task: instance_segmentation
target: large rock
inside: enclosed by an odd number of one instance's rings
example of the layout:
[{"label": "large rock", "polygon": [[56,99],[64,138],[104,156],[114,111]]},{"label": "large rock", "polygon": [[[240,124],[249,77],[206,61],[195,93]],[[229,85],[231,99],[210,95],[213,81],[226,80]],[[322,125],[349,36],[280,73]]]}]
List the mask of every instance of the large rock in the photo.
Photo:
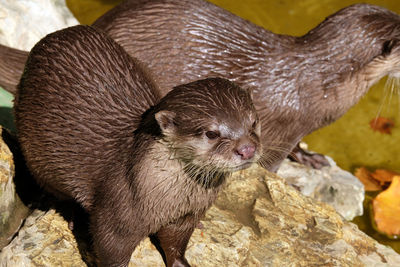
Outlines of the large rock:
[{"label": "large rock", "polygon": [[[208,212],[202,221],[203,229],[196,229],[190,241],[186,254],[188,261],[194,266],[369,266],[400,266],[400,256],[390,248],[381,245],[358,230],[355,225],[346,221],[331,207],[325,204],[316,202],[310,198],[304,196],[282,179],[257,167],[234,174],[229,180],[224,191],[220,195],[214,206]],[[64,220],[53,210],[46,212],[37,211],[31,215],[15,239],[0,254],[0,267],[11,266],[86,266],[80,258],[79,253],[85,253],[81,247],[79,252],[76,243]],[[161,256],[146,238],[134,252],[129,266],[163,266]]]},{"label": "large rock", "polygon": [[38,41],[47,34],[66,27],[78,24],[78,22],[74,17],[67,7],[64,0],[17,0],[0,0],[0,43],[8,46],[25,50],[30,50],[34,45]]}]

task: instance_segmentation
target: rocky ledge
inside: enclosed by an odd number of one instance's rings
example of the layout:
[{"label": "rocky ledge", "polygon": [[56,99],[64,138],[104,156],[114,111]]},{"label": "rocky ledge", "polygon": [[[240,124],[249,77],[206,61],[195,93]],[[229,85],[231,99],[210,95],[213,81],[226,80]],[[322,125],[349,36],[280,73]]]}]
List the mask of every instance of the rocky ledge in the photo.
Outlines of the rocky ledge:
[{"label": "rocky ledge", "polygon": [[[369,266],[400,266],[400,256],[390,248],[381,245],[363,233],[353,224],[346,221],[330,206],[316,201],[299,193],[297,189],[289,185],[281,178],[255,166],[247,170],[235,173],[228,182],[225,189],[220,195],[214,206],[209,210],[203,220],[201,229],[196,229],[190,241],[186,254],[188,261],[194,266]],[[86,266],[81,257],[86,254],[85,246],[81,245],[69,229],[66,221],[53,209],[43,211],[35,210],[26,220],[23,226],[11,243],[0,252],[0,266]],[[163,266],[161,257],[147,238],[134,252],[129,266]]]}]

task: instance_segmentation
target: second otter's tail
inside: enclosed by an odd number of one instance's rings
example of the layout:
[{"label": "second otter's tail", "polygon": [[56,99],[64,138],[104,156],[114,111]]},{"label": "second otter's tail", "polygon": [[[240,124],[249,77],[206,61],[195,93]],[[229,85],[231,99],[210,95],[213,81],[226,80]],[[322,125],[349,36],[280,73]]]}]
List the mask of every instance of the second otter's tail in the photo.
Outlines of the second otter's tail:
[{"label": "second otter's tail", "polygon": [[0,87],[4,88],[7,91],[14,95],[15,95],[17,86],[23,72],[25,64],[29,54],[29,52],[16,49],[12,48],[2,45],[0,45]]}]

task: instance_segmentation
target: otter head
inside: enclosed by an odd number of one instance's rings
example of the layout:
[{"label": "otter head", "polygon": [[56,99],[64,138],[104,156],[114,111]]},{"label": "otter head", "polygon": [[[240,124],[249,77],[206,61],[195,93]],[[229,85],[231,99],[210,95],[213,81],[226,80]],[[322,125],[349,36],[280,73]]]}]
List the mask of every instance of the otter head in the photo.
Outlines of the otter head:
[{"label": "otter head", "polygon": [[260,144],[260,124],[249,93],[228,80],[217,78],[211,78],[176,87],[161,100],[154,113],[154,117],[158,124],[161,132],[161,141],[169,147],[172,156],[182,162],[185,170],[191,175],[205,182],[205,177],[214,177],[249,167],[252,163],[257,162],[260,158],[262,148]]},{"label": "otter head", "polygon": [[396,78],[400,78],[400,16],[397,14],[383,8],[375,6],[368,6],[369,13],[362,16],[362,22],[365,23],[364,30],[369,38],[366,38],[371,46],[376,48],[375,57],[367,67],[368,69],[368,74],[377,76],[377,80],[386,75]]},{"label": "otter head", "polygon": [[[322,62],[328,62],[329,66],[324,67],[327,71],[325,76],[332,76],[325,79],[329,82],[339,73],[343,73],[352,79],[357,72],[362,75],[356,83],[368,81],[367,88],[386,75],[396,77],[400,77],[400,16],[393,12],[382,7],[366,4],[356,4],[345,8],[330,16],[323,22],[304,36],[298,39],[308,50],[312,52],[312,57]],[[319,67],[317,62],[312,62],[314,67],[321,71],[324,68]],[[338,86],[338,81],[335,81],[333,85]],[[332,68],[336,68],[335,72]]]}]

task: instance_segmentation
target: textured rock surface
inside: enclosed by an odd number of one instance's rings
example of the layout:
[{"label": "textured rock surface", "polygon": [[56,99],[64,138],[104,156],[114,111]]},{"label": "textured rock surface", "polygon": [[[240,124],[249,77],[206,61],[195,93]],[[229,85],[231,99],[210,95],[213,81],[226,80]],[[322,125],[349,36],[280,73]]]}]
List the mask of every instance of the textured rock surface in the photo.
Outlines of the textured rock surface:
[{"label": "textured rock surface", "polygon": [[36,42],[47,34],[66,27],[78,24],[78,22],[73,16],[67,7],[66,8],[65,0],[22,0],[0,0],[0,43],[9,46],[25,50],[30,50]]},{"label": "textured rock surface", "polygon": [[306,166],[287,160],[284,161],[277,173],[281,177],[286,179],[288,183],[299,189],[304,195],[309,196],[319,201],[329,204],[335,208],[337,212],[343,216],[347,220],[351,220],[355,217],[363,214],[364,187],[360,181],[352,174],[339,168],[331,158],[326,157],[328,160],[331,166],[324,167],[320,170],[310,168]]},{"label": "textured rock surface", "polygon": [[3,249],[0,255],[0,266],[63,266],[85,266],[81,259],[74,236],[69,230],[67,222],[53,210],[46,212],[36,210],[32,215],[28,217],[23,227],[19,232],[17,238],[13,240],[11,244]]},{"label": "textured rock surface", "polygon": [[[400,266],[400,256],[391,249],[379,244],[358,230],[356,226],[343,220],[332,207],[315,201],[302,195],[295,189],[285,183],[283,179],[267,173],[260,168],[255,167],[248,170],[236,173],[229,181],[215,204],[207,213],[202,222],[204,228],[196,229],[190,241],[186,255],[189,262],[194,266],[369,266]],[[37,211],[31,215],[15,239],[0,254],[0,267],[11,266],[85,266],[79,255],[76,242],[63,219],[51,209],[46,213]],[[163,266],[161,257],[148,240],[144,240],[134,253],[129,266]]]},{"label": "textured rock surface", "polygon": [[[13,182],[14,174],[15,174],[14,170],[13,155],[4,141],[0,137],[0,249],[10,242],[11,238],[20,226],[28,213],[28,209],[23,204],[17,195],[15,190],[15,186]],[[4,130],[0,127],[0,136],[2,135]]]}]

